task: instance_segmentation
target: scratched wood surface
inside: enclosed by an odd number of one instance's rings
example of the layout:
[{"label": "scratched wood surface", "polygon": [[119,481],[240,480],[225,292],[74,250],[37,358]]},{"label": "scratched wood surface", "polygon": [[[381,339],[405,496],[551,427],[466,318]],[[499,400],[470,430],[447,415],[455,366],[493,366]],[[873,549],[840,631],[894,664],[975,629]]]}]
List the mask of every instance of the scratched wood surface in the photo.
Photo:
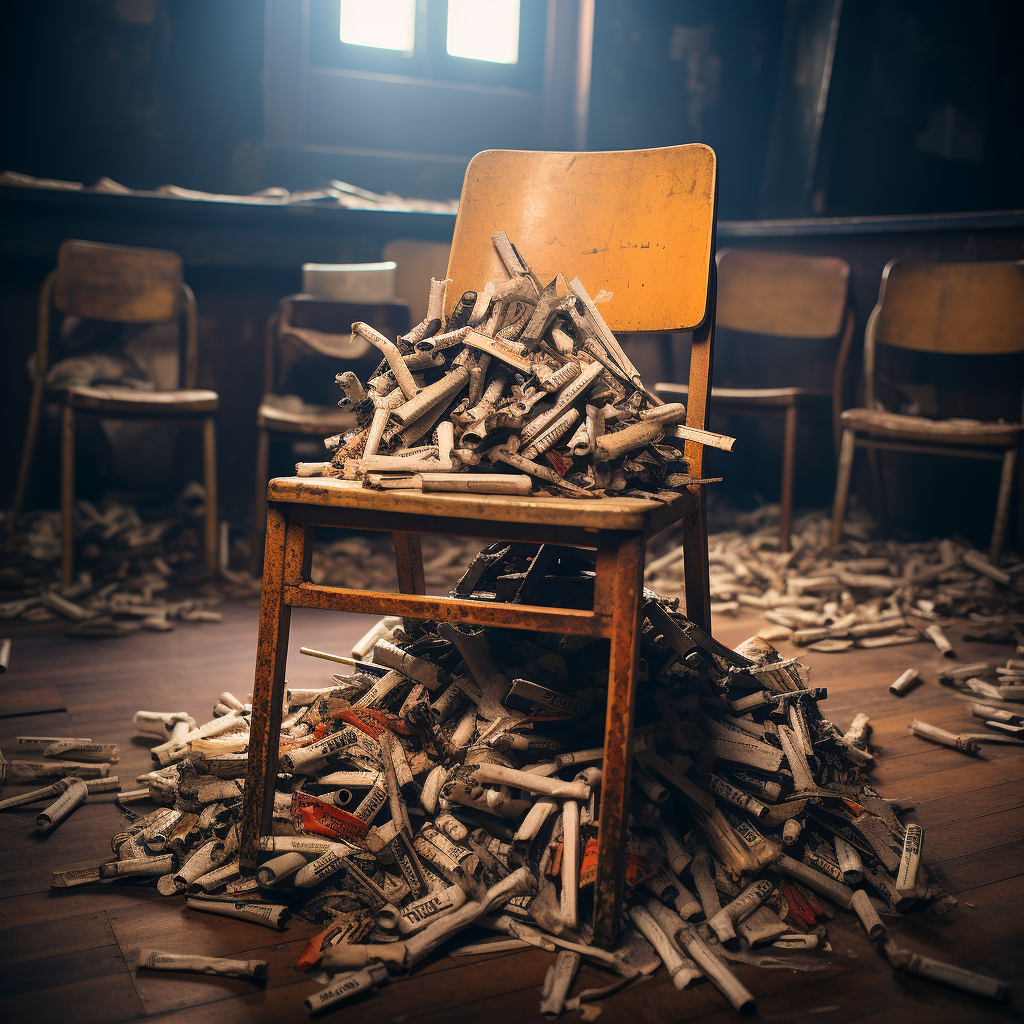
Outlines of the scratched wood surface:
[{"label": "scratched wood surface", "polygon": [[[829,966],[814,974],[740,968],[738,973],[757,998],[759,1019],[768,1021],[954,1024],[1018,1019],[1024,996],[1019,950],[1024,947],[1024,754],[991,745],[976,759],[910,737],[906,726],[914,716],[951,728],[972,728],[965,701],[935,683],[944,659],[924,644],[838,655],[808,654],[812,683],[830,689],[825,713],[844,729],[861,709],[874,721],[875,780],[882,793],[910,798],[926,834],[925,853],[961,904],[943,920],[914,915],[889,924],[897,938],[923,952],[997,975],[1011,982],[1011,1002],[999,1007],[916,979],[898,980],[871,948],[858,925],[845,915],[831,925]],[[165,900],[149,888],[111,886],[50,893],[50,872],[103,858],[120,820],[112,794],[97,795],[44,839],[34,834],[35,806],[0,814],[0,1019],[58,1024],[114,1024],[148,1017],[177,1024],[242,1024],[307,1020],[301,1001],[318,987],[292,968],[312,927],[294,918],[283,933],[186,910],[179,899]],[[149,767],[148,743],[132,736],[131,715],[136,709],[183,710],[206,719],[216,695],[226,688],[243,697],[251,687],[255,660],[257,608],[228,604],[223,625],[179,626],[174,632],[91,642],[67,639],[55,624],[7,626],[15,641],[10,670],[0,678],[0,704],[56,689],[67,710],[0,719],[0,745],[19,734],[71,734],[121,744],[120,775],[126,782]],[[539,986],[552,956],[541,951],[473,957],[434,957],[406,978],[327,1017],[352,1024],[538,1021]],[[736,1017],[710,984],[677,994],[663,971],[602,1003],[602,1021],[727,1022]],[[365,617],[298,609],[294,615],[289,663],[289,683],[322,686],[329,678],[329,666],[297,654],[300,645],[344,653],[369,624]],[[266,959],[271,979],[263,990],[236,980],[134,971],[132,949],[141,944],[178,951]],[[732,645],[757,630],[755,617],[718,618],[715,636]],[[910,665],[917,666],[926,682],[901,700],[888,694],[886,686]],[[961,661],[1008,657],[1009,648],[957,643]],[[602,984],[600,973],[584,969],[576,989]]]}]

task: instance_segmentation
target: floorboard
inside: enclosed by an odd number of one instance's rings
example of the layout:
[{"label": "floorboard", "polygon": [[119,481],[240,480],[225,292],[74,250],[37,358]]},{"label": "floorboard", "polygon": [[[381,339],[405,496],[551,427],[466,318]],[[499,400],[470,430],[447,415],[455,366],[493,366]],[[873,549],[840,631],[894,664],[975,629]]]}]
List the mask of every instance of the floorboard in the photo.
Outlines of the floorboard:
[{"label": "floorboard", "polygon": [[[756,997],[761,1021],[890,1024],[1006,1021],[1024,1002],[1019,952],[1024,938],[1024,749],[987,746],[974,758],[914,738],[907,729],[914,716],[959,731],[982,731],[963,696],[937,683],[938,673],[953,664],[927,644],[827,655],[782,644],[782,656],[799,655],[810,668],[812,684],[829,688],[824,715],[844,729],[860,710],[873,720],[874,785],[915,805],[909,817],[925,829],[925,854],[961,904],[945,918],[923,915],[886,919],[893,935],[914,949],[1009,979],[1013,1000],[999,1008],[920,980],[897,977],[873,950],[854,920],[844,916],[830,924],[831,953],[823,955],[821,972],[737,970]],[[48,889],[52,872],[109,858],[108,838],[123,822],[113,795],[98,795],[44,838],[33,830],[38,804],[0,815],[0,1006],[4,1019],[54,1024],[112,1024],[143,1019],[179,1024],[282,1024],[307,1020],[301,1003],[318,985],[293,969],[296,956],[315,927],[294,919],[283,933],[186,909],[180,899],[162,899],[149,887],[119,883],[62,892]],[[258,609],[252,605],[226,603],[222,625],[183,624],[168,634],[139,633],[120,640],[86,641],[65,637],[60,623],[6,625],[15,642],[10,671],[0,679],[0,707],[32,707],[27,694],[41,705],[67,708],[0,718],[0,743],[7,752],[14,735],[74,734],[121,744],[116,771],[128,788],[151,764],[148,740],[132,736],[131,717],[135,710],[184,710],[204,720],[221,690],[246,699],[252,685]],[[443,949],[403,979],[349,1005],[337,1018],[349,1024],[540,1021],[538,992],[552,955],[538,950],[462,958],[443,956]],[[661,972],[598,1004],[602,1021],[725,1022],[736,1017],[717,991],[705,982],[679,994]],[[369,617],[295,610],[287,676],[292,685],[324,686],[330,680],[330,665],[298,654],[301,645],[344,654],[372,622]],[[133,955],[139,945],[269,961],[271,981],[263,988],[238,980],[135,970]],[[716,620],[715,635],[732,646],[757,631],[763,620],[746,613]],[[1005,661],[1013,648],[963,642],[961,628],[949,629],[961,661]],[[902,699],[889,695],[887,685],[910,665],[919,669],[925,682]],[[585,967],[575,989],[608,982],[605,974]],[[27,788],[8,786],[4,796]]]}]

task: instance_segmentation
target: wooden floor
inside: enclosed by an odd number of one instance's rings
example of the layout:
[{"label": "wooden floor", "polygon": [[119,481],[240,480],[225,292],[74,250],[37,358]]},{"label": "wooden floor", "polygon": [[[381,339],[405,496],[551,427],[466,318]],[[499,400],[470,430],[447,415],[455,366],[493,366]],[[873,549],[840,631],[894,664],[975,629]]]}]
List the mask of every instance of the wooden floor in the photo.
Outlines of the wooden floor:
[{"label": "wooden floor", "polygon": [[[915,915],[889,924],[898,940],[917,950],[1011,980],[1011,1002],[998,1007],[920,980],[897,979],[846,914],[830,927],[831,954],[822,957],[827,966],[814,974],[741,968],[738,973],[756,997],[760,1020],[881,1023],[926,1021],[930,1024],[1016,1019],[1024,1002],[1024,757],[1017,748],[987,746],[977,759],[911,738],[906,727],[915,715],[945,727],[969,728],[966,702],[935,683],[942,661],[932,647],[918,645],[836,655],[808,654],[812,684],[829,687],[826,715],[845,729],[857,711],[867,711],[874,725],[875,785],[885,794],[911,798],[917,806],[911,818],[925,827],[925,853],[961,904],[942,920]],[[103,858],[120,819],[111,793],[96,796],[44,839],[33,832],[36,805],[0,814],[0,1014],[6,1021],[102,1024],[148,1018],[193,1024],[305,1020],[302,999],[318,987],[292,967],[313,927],[295,919],[283,933],[186,910],[181,899],[163,899],[151,888],[96,887],[50,893],[50,872]],[[119,773],[127,785],[150,765],[147,742],[132,737],[131,716],[136,709],[186,711],[205,721],[219,692],[249,693],[254,667],[257,608],[228,604],[223,625],[180,625],[174,632],[100,641],[67,639],[58,624],[5,626],[15,640],[10,669],[0,680],[0,711],[67,705],[67,709],[0,718],[0,744],[19,734],[65,734],[121,743]],[[435,958],[378,993],[328,1016],[348,1022],[506,1022],[538,1020],[539,986],[553,955],[532,951],[487,957]],[[602,1021],[728,1021],[735,1016],[709,983],[678,994],[661,971],[600,1005]],[[220,956],[257,957],[268,960],[270,979],[264,990],[235,980],[133,971],[132,948],[141,945]],[[289,681],[323,686],[329,681],[329,666],[298,655],[300,643],[343,653],[368,624],[365,618],[298,610],[293,619]],[[719,618],[715,636],[731,645],[757,630],[758,618]],[[888,694],[887,684],[913,664],[927,682],[901,700]],[[958,643],[960,661],[1008,657],[1010,648]],[[585,970],[576,988],[602,983],[598,973]]]}]

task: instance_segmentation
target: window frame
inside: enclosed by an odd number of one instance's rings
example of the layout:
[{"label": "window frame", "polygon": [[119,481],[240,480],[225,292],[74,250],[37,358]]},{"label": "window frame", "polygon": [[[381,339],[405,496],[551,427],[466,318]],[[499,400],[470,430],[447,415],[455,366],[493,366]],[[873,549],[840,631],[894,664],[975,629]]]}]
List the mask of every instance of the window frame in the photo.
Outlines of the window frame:
[{"label": "window frame", "polygon": [[[594,0],[531,0],[544,19],[544,44],[540,72],[532,89],[462,80],[452,72],[447,78],[425,78],[381,69],[334,67],[313,63],[310,52],[311,8],[322,0],[265,0],[264,146],[267,150],[290,151],[289,160],[331,155],[364,159],[399,159],[427,164],[439,162],[465,166],[473,153],[486,148],[577,150],[585,146],[590,82]],[[323,113],[378,94],[386,97],[405,96],[422,104],[429,95],[445,112],[431,127],[441,126],[440,138],[429,146],[387,131],[386,117],[377,136],[325,138],[317,135],[317,119]],[[494,73],[519,67],[446,55],[445,18],[439,18],[439,46],[448,61],[480,66],[473,70]],[[515,128],[504,135],[492,128],[473,137],[473,122],[484,109],[494,112],[488,119],[501,125],[503,119]],[[378,51],[373,55],[403,59],[401,51]],[[523,50],[525,20],[521,14],[520,54]],[[341,42],[351,50],[375,50]],[[455,131],[456,125],[469,125],[469,131]],[[447,2],[435,7],[447,14]],[[426,7],[429,0],[417,0]]]},{"label": "window frame", "polygon": [[417,80],[465,83],[481,87],[510,88],[539,93],[543,87],[547,9],[546,0],[520,0],[519,59],[513,65],[453,56],[447,54],[447,0],[417,0],[414,49],[410,52],[369,47],[340,41],[338,0],[309,0],[308,45],[308,63],[311,68],[334,69],[392,75]]}]

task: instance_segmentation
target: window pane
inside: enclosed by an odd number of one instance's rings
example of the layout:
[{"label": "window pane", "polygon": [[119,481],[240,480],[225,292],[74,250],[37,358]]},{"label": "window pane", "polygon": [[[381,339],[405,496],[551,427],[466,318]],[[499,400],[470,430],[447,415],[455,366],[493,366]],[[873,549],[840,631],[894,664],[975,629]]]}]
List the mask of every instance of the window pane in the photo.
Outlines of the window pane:
[{"label": "window pane", "polygon": [[447,53],[452,56],[508,64],[518,63],[520,0],[448,0],[447,41]]},{"label": "window pane", "polygon": [[340,38],[343,43],[410,52],[414,49],[415,29],[415,0],[340,0]]}]

